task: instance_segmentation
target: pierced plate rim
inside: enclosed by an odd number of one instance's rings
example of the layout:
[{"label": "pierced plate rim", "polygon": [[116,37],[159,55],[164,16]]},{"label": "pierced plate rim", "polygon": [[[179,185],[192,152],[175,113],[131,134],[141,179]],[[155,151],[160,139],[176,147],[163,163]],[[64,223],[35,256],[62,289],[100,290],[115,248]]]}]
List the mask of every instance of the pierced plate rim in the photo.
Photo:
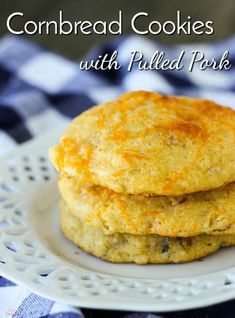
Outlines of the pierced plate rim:
[{"label": "pierced plate rim", "polygon": [[[70,305],[91,308],[116,310],[139,311],[156,311],[167,312],[197,308],[215,304],[235,298],[235,266],[221,271],[210,273],[195,277],[196,276],[174,279],[169,279],[170,282],[179,284],[195,280],[202,281],[208,279],[213,282],[222,281],[217,285],[215,285],[216,289],[211,288],[210,293],[208,292],[206,298],[202,291],[201,296],[197,294],[189,296],[189,297],[178,301],[166,302],[152,298],[148,300],[148,296],[139,294],[139,298],[135,300],[134,297],[126,299],[122,296],[122,291],[109,295],[109,293],[98,295],[92,294],[76,296],[71,296],[67,293],[62,294],[61,290],[53,290],[52,286],[46,286],[45,282],[54,283],[54,288],[58,287],[58,281],[53,281],[54,278],[49,275],[43,278],[44,282],[36,283],[31,280],[31,276],[36,277],[31,266],[23,264],[28,267],[30,275],[25,274],[9,266],[0,262],[0,274],[15,283],[23,285],[33,292],[56,301],[65,302]],[[42,149],[45,149],[49,144],[53,144],[65,127],[63,126],[43,136],[30,141],[18,147],[2,158],[0,165],[2,174],[0,178],[0,183],[11,183],[9,175],[6,171],[6,161],[13,156],[17,158],[32,152],[36,152],[38,156],[42,153]],[[78,266],[81,275],[92,275],[97,278],[102,276],[102,279],[119,280],[117,277],[110,274],[102,274]],[[51,264],[57,265],[59,271],[69,267],[67,263],[60,259],[60,257],[52,254],[48,264],[40,260],[40,264],[44,266]],[[153,283],[164,282],[158,279],[144,279],[121,277],[122,281],[127,283],[139,281],[142,284]],[[3,246],[5,234],[0,237],[0,250],[2,254],[6,253],[8,261],[15,262],[13,253],[4,252]],[[227,286],[223,283],[228,276],[232,276],[232,282]],[[29,228],[30,224],[26,222],[26,231],[31,233],[33,229]],[[0,212],[0,214],[5,215],[4,208]],[[138,293],[138,287],[131,289]],[[16,254],[23,257],[20,250]],[[82,291],[85,287],[79,283]],[[51,254],[49,249],[45,249],[47,253]],[[34,240],[39,239],[37,236],[33,236]],[[125,292],[131,291],[128,286]],[[13,230],[16,225],[11,225]],[[161,290],[164,294],[164,286]],[[74,264],[71,268],[74,270]],[[40,241],[36,243],[42,244]]]}]

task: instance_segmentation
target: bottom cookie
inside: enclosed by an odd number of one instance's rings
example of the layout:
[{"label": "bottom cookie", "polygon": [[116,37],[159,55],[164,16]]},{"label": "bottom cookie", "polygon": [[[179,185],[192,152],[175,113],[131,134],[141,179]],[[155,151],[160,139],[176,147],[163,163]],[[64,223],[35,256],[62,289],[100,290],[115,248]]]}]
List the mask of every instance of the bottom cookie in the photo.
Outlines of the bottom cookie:
[{"label": "bottom cookie", "polygon": [[219,236],[203,235],[186,238],[170,238],[157,235],[145,235],[141,236],[135,235],[118,233],[109,235],[104,234],[102,230],[92,227],[71,214],[66,204],[62,201],[61,208],[61,229],[66,237],[75,244],[87,252],[108,261],[118,263],[127,263],[131,262],[139,264],[156,263],[174,263],[187,262],[199,259],[212,253],[223,247],[235,245],[235,235],[225,235]]}]

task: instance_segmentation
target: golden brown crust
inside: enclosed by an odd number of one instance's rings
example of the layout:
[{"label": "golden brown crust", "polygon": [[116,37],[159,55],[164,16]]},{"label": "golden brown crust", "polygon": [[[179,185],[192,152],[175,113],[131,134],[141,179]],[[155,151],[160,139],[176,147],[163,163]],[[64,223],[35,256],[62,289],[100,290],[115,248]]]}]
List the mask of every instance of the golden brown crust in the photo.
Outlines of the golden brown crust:
[{"label": "golden brown crust", "polygon": [[59,180],[59,188],[62,196],[73,214],[81,219],[88,224],[102,229],[106,233],[128,233],[138,235],[155,234],[172,237],[176,236],[181,237],[194,236],[202,234],[220,235],[229,234],[235,234],[235,183],[230,184],[225,187],[211,191],[191,194],[178,197],[146,197],[142,195],[131,195],[119,194],[105,188],[88,184],[80,183],[76,180],[61,176]]},{"label": "golden brown crust", "polygon": [[59,144],[50,150],[50,157],[55,166],[62,174],[103,186],[111,189],[117,192],[135,194],[178,195],[217,188],[229,182],[235,181],[235,112],[228,108],[222,107],[210,101],[185,97],[165,96],[150,92],[137,91],[125,94],[116,100],[90,109],[75,119],[66,131]]},{"label": "golden brown crust", "polygon": [[127,234],[119,234],[105,235],[102,230],[90,226],[85,223],[71,214],[67,206],[63,202],[61,209],[62,209],[61,218],[61,227],[63,232],[68,239],[89,253],[108,261],[118,263],[133,262],[138,264],[157,263],[174,263],[187,262],[199,259],[214,252],[223,246],[235,245],[235,236],[230,235],[224,236],[215,236],[205,235],[188,238],[170,238],[153,235],[140,236]]}]

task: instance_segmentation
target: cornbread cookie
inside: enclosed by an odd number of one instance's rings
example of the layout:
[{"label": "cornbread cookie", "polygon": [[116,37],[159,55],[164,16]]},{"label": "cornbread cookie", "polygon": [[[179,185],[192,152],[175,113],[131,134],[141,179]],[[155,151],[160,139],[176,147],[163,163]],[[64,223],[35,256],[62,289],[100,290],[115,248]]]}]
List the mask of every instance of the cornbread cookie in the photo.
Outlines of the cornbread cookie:
[{"label": "cornbread cookie", "polygon": [[62,196],[68,205],[71,212],[88,224],[100,228],[107,234],[119,232],[138,235],[155,234],[172,237],[179,236],[181,237],[194,236],[202,234],[212,234],[216,235],[229,234],[235,234],[235,182],[218,189],[206,192],[202,192],[176,197],[146,197],[142,195],[128,195],[116,193],[104,187],[85,184],[79,184],[76,180],[61,176],[59,180],[59,188]]},{"label": "cornbread cookie", "polygon": [[124,94],[116,100],[90,109],[75,119],[68,128],[62,137],[59,144],[50,150],[50,157],[55,166],[62,174],[109,188],[120,193],[137,194],[178,195],[217,188],[235,180],[235,111],[218,105],[211,101],[185,97],[163,96],[152,92],[138,91]]},{"label": "cornbread cookie", "polygon": [[205,235],[188,238],[170,238],[153,235],[140,236],[127,234],[116,234],[108,235],[104,234],[102,230],[98,229],[86,224],[78,218],[72,215],[66,205],[62,203],[61,223],[61,227],[64,234],[67,238],[87,252],[111,262],[121,263],[128,262],[133,262],[138,264],[155,263],[173,263],[186,262],[198,259],[214,252],[220,248],[235,244],[235,236],[230,235],[224,236],[215,236]]}]

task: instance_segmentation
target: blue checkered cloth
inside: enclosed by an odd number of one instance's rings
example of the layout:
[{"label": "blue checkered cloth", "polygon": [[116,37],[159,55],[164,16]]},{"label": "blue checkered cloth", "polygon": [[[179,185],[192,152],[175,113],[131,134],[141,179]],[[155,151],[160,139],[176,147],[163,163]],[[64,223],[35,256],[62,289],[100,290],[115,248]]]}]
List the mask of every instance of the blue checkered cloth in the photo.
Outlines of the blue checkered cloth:
[{"label": "blue checkered cloth", "polygon": [[[229,58],[233,64],[235,60],[235,37],[219,43],[178,46],[169,48],[159,43],[152,42],[142,37],[132,36],[121,38],[95,48],[87,55],[86,59],[96,59],[100,55],[118,50],[118,60],[124,66],[117,71],[79,71],[78,62],[69,60],[44,50],[36,44],[20,37],[5,36],[0,42],[0,156],[16,146],[16,145],[47,131],[58,125],[63,124],[92,105],[113,99],[125,91],[142,89],[158,91],[163,94],[190,95],[212,99],[225,105],[231,106],[235,105],[235,72],[233,67],[228,71],[214,71],[210,69],[202,72],[197,66],[192,73],[185,67],[179,71],[141,71],[134,67],[131,72],[127,72],[125,67],[128,63],[132,50],[140,50],[148,61],[156,50],[166,52],[166,57],[171,58],[177,57],[181,50],[186,50],[185,63],[189,63],[192,49],[201,49],[208,58],[214,57],[218,62],[224,51],[230,50]],[[0,317],[60,317],[65,318],[84,317],[79,309],[52,301],[31,293],[26,289],[0,277]],[[159,314],[163,317],[234,317],[235,307],[234,301],[222,305],[189,313]],[[100,312],[94,311],[88,313],[88,317],[114,317],[114,313]],[[157,316],[138,313],[133,316],[127,316],[136,318]],[[115,313],[115,317],[123,317],[126,313]]]}]

